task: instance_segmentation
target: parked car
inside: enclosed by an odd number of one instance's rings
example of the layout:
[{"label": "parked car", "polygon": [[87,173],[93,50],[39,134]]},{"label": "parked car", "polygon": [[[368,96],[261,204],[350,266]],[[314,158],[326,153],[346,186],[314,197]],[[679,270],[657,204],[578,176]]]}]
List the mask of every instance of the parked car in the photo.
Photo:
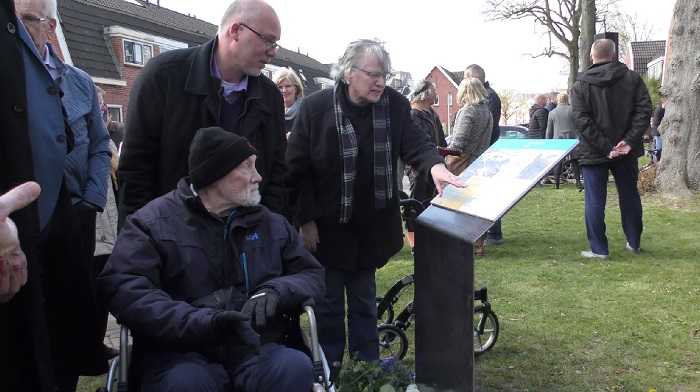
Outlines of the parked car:
[{"label": "parked car", "polygon": [[[528,131],[527,127],[520,125],[500,125],[500,135],[499,139],[526,139],[527,137]],[[571,161],[571,157],[567,155],[564,159],[562,170],[562,177],[568,180],[574,180],[575,178]],[[449,135],[446,139],[449,145],[452,135]]]},{"label": "parked car", "polygon": [[[499,139],[523,139],[527,138],[528,129],[525,127],[517,125],[500,125],[500,134]],[[447,143],[449,144],[453,135],[446,136]]]},{"label": "parked car", "polygon": [[499,139],[523,139],[527,138],[528,132],[528,128],[518,125],[500,125],[500,134]]}]

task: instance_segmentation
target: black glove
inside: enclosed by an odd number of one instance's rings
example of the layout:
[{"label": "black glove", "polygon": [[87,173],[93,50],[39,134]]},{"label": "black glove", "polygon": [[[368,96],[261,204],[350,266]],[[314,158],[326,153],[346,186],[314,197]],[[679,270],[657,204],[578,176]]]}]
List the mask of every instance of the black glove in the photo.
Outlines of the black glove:
[{"label": "black glove", "polygon": [[224,311],[215,314],[212,318],[211,323],[215,332],[221,336],[235,341],[237,337],[248,347],[252,350],[255,355],[260,355],[260,337],[252,328],[249,317],[242,313],[237,311]]},{"label": "black glove", "polygon": [[264,288],[250,297],[243,306],[242,313],[249,317],[251,321],[257,326],[263,327],[267,325],[267,318],[275,316],[280,299],[280,297],[276,290],[269,288]]}]

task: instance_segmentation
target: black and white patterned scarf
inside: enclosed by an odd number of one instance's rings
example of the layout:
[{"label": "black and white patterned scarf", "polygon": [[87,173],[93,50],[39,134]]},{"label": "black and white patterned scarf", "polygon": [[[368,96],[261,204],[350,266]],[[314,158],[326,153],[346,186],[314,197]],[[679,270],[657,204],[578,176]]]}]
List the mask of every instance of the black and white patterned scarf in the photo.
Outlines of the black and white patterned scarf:
[{"label": "black and white patterned scarf", "polygon": [[[373,104],[374,163],[374,188],[375,209],[384,208],[387,200],[393,197],[392,183],[393,175],[393,166],[391,160],[391,147],[388,94],[383,93],[378,102]],[[339,135],[341,159],[343,165],[341,199],[341,210],[340,223],[347,223],[352,215],[354,188],[354,182],[357,175],[356,170],[356,162],[358,154],[358,145],[355,132],[351,123],[348,118],[344,116],[338,99],[338,94],[346,94],[337,82],[333,94],[336,124]]]}]

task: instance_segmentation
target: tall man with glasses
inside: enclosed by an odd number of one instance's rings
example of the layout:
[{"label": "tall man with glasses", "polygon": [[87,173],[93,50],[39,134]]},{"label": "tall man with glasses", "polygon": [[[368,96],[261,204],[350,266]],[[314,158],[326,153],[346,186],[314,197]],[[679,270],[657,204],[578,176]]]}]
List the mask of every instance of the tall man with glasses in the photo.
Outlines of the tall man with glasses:
[{"label": "tall man with glasses", "polygon": [[126,121],[127,132],[123,143],[118,172],[120,197],[119,201],[120,227],[127,216],[157,197],[174,189],[179,179],[187,174],[188,148],[198,128],[217,126],[248,139],[258,151],[256,167],[263,179],[260,185],[262,204],[276,212],[282,211],[286,201],[283,185],[283,176],[286,170],[284,158],[287,142],[285,132],[283,98],[276,85],[260,73],[277,51],[281,32],[280,21],[274,9],[262,0],[235,0],[223,15],[216,38],[198,47],[168,51],[150,59],[133,85]]},{"label": "tall man with glasses", "polygon": [[[2,95],[11,97],[10,112],[2,111],[3,128],[0,140],[0,192],[26,180],[36,180],[42,190],[37,202],[14,214],[12,218],[17,224],[21,246],[27,257],[27,284],[8,302],[0,307],[0,389],[11,391],[74,391],[79,374],[100,374],[108,369],[97,324],[95,300],[89,278],[89,262],[86,258],[78,225],[80,220],[71,199],[71,170],[76,162],[90,159],[84,145],[89,137],[86,129],[78,127],[77,121],[88,121],[93,96],[89,96],[90,101],[83,102],[80,95],[73,95],[76,86],[84,80],[94,87],[87,74],[74,74],[64,79],[61,72],[52,75],[45,65],[50,57],[50,49],[46,43],[56,24],[56,2],[52,0],[17,0],[10,7],[7,0],[2,5],[4,31],[1,50],[4,74]],[[93,157],[100,154],[100,136],[96,135],[91,152]],[[95,194],[88,198],[99,204],[99,190],[92,188]],[[17,20],[4,14],[16,10]],[[96,131],[108,137],[104,126]],[[90,237],[94,241],[94,217]],[[74,104],[87,108],[83,113]],[[6,45],[14,39],[16,45]]]},{"label": "tall man with glasses", "polygon": [[300,232],[305,248],[313,253],[325,268],[326,291],[323,302],[316,309],[319,340],[329,362],[343,361],[346,344],[345,321],[345,298],[347,294],[348,352],[367,362],[379,359],[377,324],[375,272],[403,247],[398,185],[396,174],[398,157],[433,183],[440,194],[447,183],[462,187],[463,183],[446,169],[444,161],[427,135],[411,118],[409,101],[393,88],[386,88],[386,80],[391,78],[391,59],[381,43],[371,40],[359,40],[351,43],[330,73],[336,82],[333,89],[322,90],[308,96],[302,102],[289,139],[287,158],[289,169],[286,181],[295,222],[300,225]]}]

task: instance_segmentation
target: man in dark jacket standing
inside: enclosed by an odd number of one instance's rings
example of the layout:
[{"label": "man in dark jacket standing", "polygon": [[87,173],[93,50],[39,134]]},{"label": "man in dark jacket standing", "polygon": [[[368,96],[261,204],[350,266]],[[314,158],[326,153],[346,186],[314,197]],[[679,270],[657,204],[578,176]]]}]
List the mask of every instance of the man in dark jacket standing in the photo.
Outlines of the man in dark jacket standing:
[{"label": "man in dark jacket standing", "polygon": [[463,183],[448,171],[435,146],[411,118],[409,101],[393,88],[386,88],[386,80],[391,76],[390,56],[379,42],[364,39],[352,42],[330,73],[336,82],[334,89],[322,90],[310,95],[303,100],[289,140],[287,159],[289,169],[286,181],[295,223],[299,225],[305,248],[315,253],[326,270],[326,292],[323,305],[316,310],[320,342],[329,362],[343,360],[345,348],[345,295],[347,291],[348,348],[359,360],[370,362],[379,358],[376,298],[375,271],[384,265],[403,245],[396,170],[398,157],[427,178],[432,178],[440,195],[445,182],[462,187]]},{"label": "man in dark jacket standing", "polygon": [[87,333],[86,327],[96,309],[94,298],[91,294],[88,265],[83,263],[76,253],[76,246],[81,240],[65,179],[66,159],[74,144],[73,134],[65,119],[58,87],[46,67],[28,30],[46,30],[51,23],[52,9],[45,7],[15,9],[13,1],[3,0],[0,4],[0,24],[4,27],[0,39],[0,48],[2,68],[0,100],[0,116],[2,123],[0,134],[0,193],[27,181],[36,181],[42,189],[37,201],[10,215],[17,226],[19,239],[27,260],[27,283],[9,301],[0,304],[0,389],[10,391],[74,391],[79,374],[100,374],[108,369],[102,343],[103,336]]},{"label": "man in dark jacket standing", "polygon": [[530,117],[528,132],[528,139],[544,139],[547,126],[547,122],[549,113],[545,108],[547,102],[547,98],[545,94],[537,94],[535,97],[535,102],[530,109],[529,113]]},{"label": "man in dark jacket standing", "polygon": [[608,241],[605,232],[606,228],[604,220],[609,171],[613,175],[618,193],[622,225],[627,240],[626,249],[638,255],[643,226],[641,199],[637,188],[638,172],[638,157],[643,155],[643,135],[648,127],[652,109],[650,96],[642,78],[615,59],[615,43],[608,39],[594,41],[591,51],[592,64],[573,86],[572,105],[580,142],[579,150],[585,188],[585,219],[590,251],[581,252],[582,257],[609,259]]},{"label": "man in dark jacket standing", "polygon": [[[464,70],[463,78],[473,77],[477,78],[483,85],[487,92],[488,96],[488,106],[492,115],[493,125],[490,143],[489,145],[493,145],[500,137],[500,124],[502,104],[499,96],[490,86],[489,82],[485,80],[485,70],[477,64],[471,64]],[[501,219],[498,219],[489,229],[486,234],[486,238],[484,242],[485,246],[499,245],[503,243],[503,237]]]},{"label": "man in dark jacket standing", "polygon": [[493,126],[491,136],[490,145],[492,145],[500,138],[500,128],[499,124],[501,117],[501,106],[502,106],[500,98],[496,92],[490,86],[489,82],[485,80],[485,72],[483,68],[476,64],[471,64],[465,69],[463,76],[465,78],[473,77],[478,79],[482,83],[488,94],[488,106],[493,118]]},{"label": "man in dark jacket standing", "polygon": [[255,163],[257,151],[246,139],[217,127],[200,129],[194,137],[189,154],[189,178],[181,179],[176,190],[156,199],[127,218],[108,262],[99,279],[111,311],[119,321],[133,330],[135,363],[145,391],[161,391],[310,391],[313,381],[313,366],[308,356],[281,343],[285,330],[281,314],[297,314],[302,302],[310,298],[319,303],[324,291],[323,268],[303,246],[298,234],[285,218],[260,205],[259,185],[261,181]]},{"label": "man in dark jacket standing", "polygon": [[219,126],[228,131],[248,138],[258,151],[257,167],[263,178],[260,187],[263,205],[279,213],[286,202],[283,186],[283,177],[286,170],[284,158],[286,147],[283,98],[276,85],[266,77],[260,75],[263,68],[276,53],[281,33],[280,21],[274,10],[262,0],[235,0],[224,14],[216,38],[198,47],[168,51],[150,59],[135,82],[131,92],[129,109],[126,121],[126,133],[119,166],[120,195],[119,203],[120,224],[129,215],[153,199],[172,190],[180,178],[187,174],[188,147],[197,129],[210,126]]}]

